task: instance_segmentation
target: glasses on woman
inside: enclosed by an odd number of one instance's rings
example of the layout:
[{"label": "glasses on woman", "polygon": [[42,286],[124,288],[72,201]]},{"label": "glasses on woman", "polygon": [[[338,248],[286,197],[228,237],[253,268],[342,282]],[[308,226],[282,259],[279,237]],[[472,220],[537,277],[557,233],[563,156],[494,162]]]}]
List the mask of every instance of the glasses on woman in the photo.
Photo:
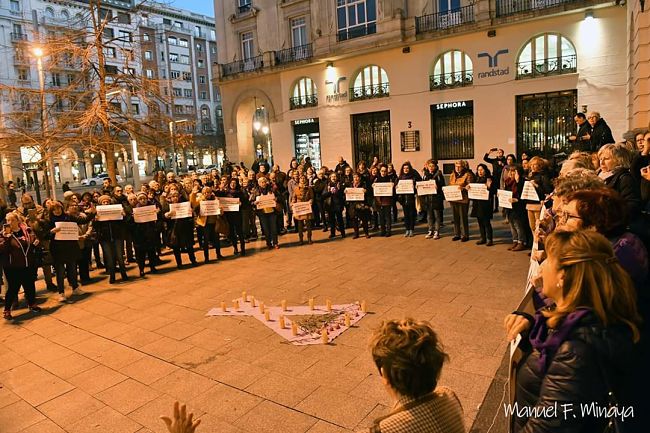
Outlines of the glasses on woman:
[{"label": "glasses on woman", "polygon": [[554,218],[558,224],[566,224],[569,220],[573,219],[577,219],[582,220],[583,218],[579,216],[568,213],[570,212],[565,211],[561,211],[554,215]]}]

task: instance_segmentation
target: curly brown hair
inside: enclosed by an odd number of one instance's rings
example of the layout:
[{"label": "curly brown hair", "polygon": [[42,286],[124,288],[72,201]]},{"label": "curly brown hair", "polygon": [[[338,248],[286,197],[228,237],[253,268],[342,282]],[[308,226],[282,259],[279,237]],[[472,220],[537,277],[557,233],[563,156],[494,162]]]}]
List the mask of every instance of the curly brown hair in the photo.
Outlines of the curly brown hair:
[{"label": "curly brown hair", "polygon": [[577,212],[581,219],[583,228],[593,227],[598,232],[606,236],[619,235],[624,231],[627,225],[627,220],[626,203],[620,194],[616,191],[610,188],[605,187],[597,189],[576,191],[569,194],[566,198],[566,202],[577,201],[576,206]]}]

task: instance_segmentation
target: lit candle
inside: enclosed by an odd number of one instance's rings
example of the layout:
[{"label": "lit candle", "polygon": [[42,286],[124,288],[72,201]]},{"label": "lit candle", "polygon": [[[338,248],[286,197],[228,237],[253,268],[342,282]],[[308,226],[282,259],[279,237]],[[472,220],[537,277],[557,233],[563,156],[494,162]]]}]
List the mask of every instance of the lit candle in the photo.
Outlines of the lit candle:
[{"label": "lit candle", "polygon": [[346,313],[345,312],[344,321],[346,327],[350,327],[351,325],[351,321],[349,315]]},{"label": "lit candle", "polygon": [[235,311],[239,310],[239,302],[240,301],[237,300],[233,301],[233,307],[235,310]]},{"label": "lit candle", "polygon": [[298,328],[296,323],[294,322],[292,322],[291,325],[292,331],[292,335],[294,336],[298,335]]},{"label": "lit candle", "polygon": [[287,311],[287,302],[286,300],[282,300],[281,303],[282,311]]},{"label": "lit candle", "polygon": [[251,296],[251,305],[254,309],[256,306],[256,301],[254,296]]},{"label": "lit candle", "polygon": [[328,333],[326,328],[324,328],[321,332],[321,336],[323,344],[328,344],[329,340],[329,338]]},{"label": "lit candle", "polygon": [[264,316],[266,321],[270,321],[271,320],[270,317],[270,309],[269,311],[268,309],[264,311]]},{"label": "lit candle", "polygon": [[226,306],[226,302],[223,302],[222,300],[221,305],[222,312],[226,312],[228,311]]},{"label": "lit candle", "polygon": [[365,300],[363,301],[361,301],[361,311],[364,313],[368,312],[367,311],[367,305]]},{"label": "lit candle", "polygon": [[310,310],[314,310],[315,308],[315,303],[314,298],[310,298],[309,300],[309,304]]},{"label": "lit candle", "polygon": [[264,314],[265,310],[265,307],[263,302],[260,302],[259,306],[259,310],[261,314]]},{"label": "lit candle", "polygon": [[279,324],[281,329],[285,329],[285,319],[283,315],[280,315],[279,318]]},{"label": "lit candle", "polygon": [[242,295],[243,302],[248,302],[247,293],[248,292],[244,291],[243,290]]},{"label": "lit candle", "polygon": [[331,300],[328,299],[326,302],[326,308],[328,312],[331,312],[332,310],[332,305]]}]

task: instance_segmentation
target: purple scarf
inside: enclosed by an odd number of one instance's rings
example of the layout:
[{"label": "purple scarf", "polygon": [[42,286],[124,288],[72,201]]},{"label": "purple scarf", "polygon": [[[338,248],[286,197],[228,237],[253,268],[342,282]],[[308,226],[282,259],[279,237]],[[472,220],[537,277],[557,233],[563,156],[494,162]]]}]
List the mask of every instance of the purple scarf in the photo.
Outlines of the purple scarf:
[{"label": "purple scarf", "polygon": [[529,336],[531,346],[540,353],[539,362],[539,367],[541,372],[545,373],[551,360],[560,346],[566,339],[570,333],[580,321],[584,317],[591,313],[591,309],[583,307],[579,307],[573,312],[568,314],[557,329],[550,333],[546,322],[547,318],[542,315],[540,310],[535,315],[535,321]]}]

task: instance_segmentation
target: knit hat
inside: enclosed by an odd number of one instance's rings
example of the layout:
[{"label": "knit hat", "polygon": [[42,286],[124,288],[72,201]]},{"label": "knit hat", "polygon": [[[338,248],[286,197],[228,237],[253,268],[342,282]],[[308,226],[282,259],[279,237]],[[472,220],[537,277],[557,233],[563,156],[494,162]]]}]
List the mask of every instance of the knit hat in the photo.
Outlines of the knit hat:
[{"label": "knit hat", "polygon": [[97,203],[100,204],[104,201],[107,200],[108,200],[110,204],[112,202],[112,198],[110,196],[106,195],[102,195],[98,198]]}]

